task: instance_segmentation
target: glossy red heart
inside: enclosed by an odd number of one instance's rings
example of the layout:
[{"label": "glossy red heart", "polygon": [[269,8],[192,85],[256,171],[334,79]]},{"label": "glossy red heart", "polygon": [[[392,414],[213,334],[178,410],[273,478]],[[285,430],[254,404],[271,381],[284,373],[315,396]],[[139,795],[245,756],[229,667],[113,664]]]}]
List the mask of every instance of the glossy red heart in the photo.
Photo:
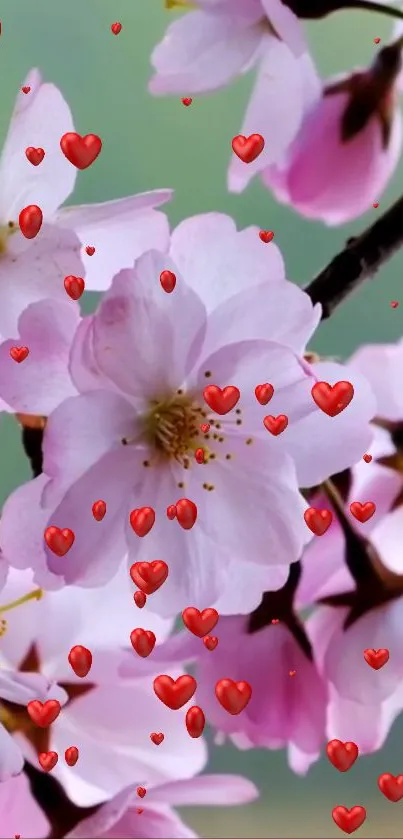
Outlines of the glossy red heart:
[{"label": "glossy red heart", "polygon": [[364,822],[366,818],[366,812],[365,808],[357,805],[349,809],[341,805],[334,808],[332,812],[332,817],[337,826],[346,833],[350,834],[356,831]]},{"label": "glossy red heart", "polygon": [[95,252],[95,247],[91,246],[86,246],[85,250],[88,256],[92,256]]},{"label": "glossy red heart", "polygon": [[369,463],[373,460],[372,455],[368,454],[365,454],[363,456],[363,460],[367,463]]},{"label": "glossy red heart", "polygon": [[230,412],[238,402],[240,397],[240,390],[234,386],[227,386],[222,389],[215,385],[209,385],[204,389],[203,394],[204,399],[208,406],[216,413],[220,415],[224,415]]},{"label": "glossy red heart", "polygon": [[54,526],[50,526],[45,530],[44,537],[46,542],[51,551],[61,558],[69,551],[73,544],[75,539],[74,533],[69,528],[61,529]]},{"label": "glossy red heart", "polygon": [[74,276],[75,275],[70,275],[65,277],[64,282],[64,286],[67,293],[71,299],[76,300],[80,299],[85,289],[85,283],[83,278]]},{"label": "glossy red heart", "polygon": [[235,136],[232,141],[232,148],[235,154],[245,163],[252,163],[263,151],[265,144],[264,138],[259,134],[253,134],[248,137],[241,135]]},{"label": "glossy red heart", "polygon": [[60,714],[61,708],[60,702],[57,700],[48,700],[43,703],[39,700],[34,700],[28,703],[27,708],[28,713],[33,722],[38,726],[42,728],[46,728],[54,722]]},{"label": "glossy red heart", "polygon": [[204,713],[200,707],[196,706],[191,706],[193,707],[189,708],[186,714],[185,721],[186,727],[189,734],[193,739],[199,738],[203,733],[205,726],[206,721]]},{"label": "glossy red heart", "polygon": [[176,517],[181,527],[186,530],[192,529],[197,519],[197,506],[191,500],[184,498],[176,502],[175,506],[176,510]]},{"label": "glossy red heart", "polygon": [[260,230],[259,234],[259,238],[260,238],[262,242],[267,243],[271,242],[273,240],[274,236],[274,232],[272,231],[264,230]]},{"label": "glossy red heart", "polygon": [[133,510],[130,514],[130,524],[135,533],[140,537],[146,536],[152,528],[155,522],[155,511],[150,507],[144,507]]},{"label": "glossy red heart", "polygon": [[91,651],[82,645],[76,645],[71,648],[68,656],[68,660],[76,676],[83,678],[87,676],[90,671],[92,664],[92,660],[93,660]]},{"label": "glossy red heart", "polygon": [[151,631],[138,628],[132,631],[130,635],[130,640],[134,649],[140,657],[145,658],[149,656],[154,648],[156,641],[156,635]]},{"label": "glossy red heart", "polygon": [[373,649],[366,649],[364,652],[364,657],[366,661],[374,670],[378,670],[382,668],[388,661],[390,656],[389,650],[385,648],[382,648],[377,650]]},{"label": "glossy red heart", "polygon": [[138,796],[141,798],[144,798],[146,794],[147,791],[146,788],[139,786],[136,791]]},{"label": "glossy red heart", "polygon": [[32,239],[37,236],[41,228],[43,220],[43,216],[42,211],[38,205],[30,205],[21,210],[19,217],[19,225],[21,232],[25,238]]},{"label": "glossy red heart", "polygon": [[41,766],[44,771],[47,772],[51,771],[56,765],[58,761],[58,754],[52,750],[48,752],[44,752],[39,754],[38,759]]},{"label": "glossy red heart", "polygon": [[208,635],[203,638],[203,640],[204,646],[210,651],[212,651],[217,647],[219,640],[216,636],[212,636]]},{"label": "glossy red heart", "polygon": [[156,695],[166,706],[172,710],[177,710],[181,708],[191,699],[195,692],[197,687],[196,680],[191,676],[186,674],[181,676],[175,680],[167,675],[161,675],[155,678],[153,684],[154,691]]},{"label": "glossy red heart", "polygon": [[106,514],[106,504],[104,500],[99,500],[93,503],[92,509],[92,513],[94,518],[98,521],[102,521]]},{"label": "glossy red heart", "polygon": [[29,147],[25,149],[25,154],[28,160],[32,165],[37,166],[43,161],[45,154],[44,148],[37,147],[39,148]]},{"label": "glossy red heart", "polygon": [[359,502],[352,502],[350,505],[350,510],[352,514],[359,522],[364,523],[368,521],[374,514],[376,510],[376,506],[374,502],[369,501],[363,504]]},{"label": "glossy red heart", "polygon": [[164,734],[161,732],[158,733],[154,732],[150,734],[150,738],[152,742],[156,745],[160,745],[164,740]]},{"label": "glossy red heart", "polygon": [[200,612],[196,607],[187,607],[182,613],[183,622],[189,631],[200,638],[210,633],[216,625],[219,619],[219,613],[213,608],[207,608]]},{"label": "glossy red heart", "polygon": [[173,520],[176,518],[176,506],[173,504],[168,506],[166,511],[168,519]]},{"label": "glossy red heart", "polygon": [[317,382],[313,387],[311,391],[312,396],[317,406],[330,417],[335,417],[345,409],[350,403],[354,395],[354,389],[351,383],[347,381],[341,381],[332,386],[325,382]]},{"label": "glossy red heart", "polygon": [[255,391],[255,395],[258,402],[263,406],[267,405],[273,396],[274,392],[273,386],[269,383],[265,383],[256,386]]},{"label": "glossy red heart", "polygon": [[353,742],[343,742],[337,739],[335,739],[328,742],[326,749],[328,758],[332,765],[341,772],[345,772],[349,770],[358,758],[359,752],[357,745]]},{"label": "glossy red heart", "polygon": [[122,29],[122,25],[120,22],[116,22],[111,25],[111,30],[114,35],[118,35],[121,31]]},{"label": "glossy red heart", "polygon": [[160,282],[161,286],[166,293],[172,293],[176,285],[176,275],[172,272],[168,270],[163,270],[160,275]]},{"label": "glossy red heart", "polygon": [[100,153],[102,148],[102,141],[97,135],[91,134],[82,136],[74,132],[68,132],[61,137],[60,144],[61,150],[68,161],[77,168],[83,170],[87,168],[93,163]]},{"label": "glossy red heart", "polygon": [[277,436],[284,432],[288,425],[288,417],[285,415],[279,415],[276,417],[269,415],[263,418],[263,423],[265,427],[273,436]]},{"label": "glossy red heart", "polygon": [[130,569],[130,574],[133,581],[144,594],[148,595],[152,594],[160,588],[168,577],[169,569],[166,563],[161,560],[155,560],[151,562],[137,562],[132,565]]},{"label": "glossy red heart", "polygon": [[134,601],[136,605],[138,608],[142,608],[145,606],[147,599],[146,594],[143,593],[145,592],[140,591],[136,591],[133,596]]},{"label": "glossy red heart", "polygon": [[215,693],[218,700],[224,709],[229,713],[233,715],[237,715],[243,711],[251,699],[252,691],[250,684],[244,681],[240,681],[236,682],[230,679],[220,679],[215,686]]},{"label": "glossy red heart", "polygon": [[403,775],[394,776],[388,773],[384,773],[378,777],[378,786],[383,795],[391,801],[395,803],[399,801],[403,798]]},{"label": "glossy red heart", "polygon": [[76,765],[79,757],[79,749],[75,746],[70,746],[65,751],[65,760],[68,766],[72,767]]},{"label": "glossy red heart", "polygon": [[10,348],[9,353],[12,359],[18,363],[22,362],[28,357],[29,353],[29,347],[17,347],[15,346]]},{"label": "glossy red heart", "polygon": [[189,107],[192,103],[193,99],[190,97],[184,97],[186,98],[182,98],[182,104],[187,107]]},{"label": "glossy red heart", "polygon": [[304,519],[311,532],[318,536],[325,534],[332,522],[333,518],[332,511],[325,509],[319,509],[311,507],[304,511]]},{"label": "glossy red heart", "polygon": [[196,462],[200,464],[204,464],[205,460],[205,453],[203,448],[197,448],[195,452],[195,458]]},{"label": "glossy red heart", "polygon": [[21,89],[21,90],[24,94],[28,94],[30,92],[31,88],[30,86],[23,86]]}]

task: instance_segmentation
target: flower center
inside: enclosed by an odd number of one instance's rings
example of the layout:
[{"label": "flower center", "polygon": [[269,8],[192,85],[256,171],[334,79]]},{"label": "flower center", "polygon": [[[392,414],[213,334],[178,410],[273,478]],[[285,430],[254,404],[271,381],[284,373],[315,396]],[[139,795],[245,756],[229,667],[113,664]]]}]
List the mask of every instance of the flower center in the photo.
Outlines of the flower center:
[{"label": "flower center", "polygon": [[7,245],[9,237],[14,233],[18,231],[18,226],[14,221],[9,221],[6,225],[0,226],[0,256],[4,255],[7,250]]},{"label": "flower center", "polygon": [[197,7],[196,3],[192,2],[192,0],[164,0],[165,10],[181,9],[186,10],[196,9]]},{"label": "flower center", "polygon": [[155,401],[151,403],[149,412],[144,418],[144,436],[149,446],[161,456],[166,459],[174,459],[186,468],[189,463],[189,454],[191,457],[199,446],[203,438],[200,426],[206,419],[207,411],[196,404],[190,396],[179,390],[173,397]]}]

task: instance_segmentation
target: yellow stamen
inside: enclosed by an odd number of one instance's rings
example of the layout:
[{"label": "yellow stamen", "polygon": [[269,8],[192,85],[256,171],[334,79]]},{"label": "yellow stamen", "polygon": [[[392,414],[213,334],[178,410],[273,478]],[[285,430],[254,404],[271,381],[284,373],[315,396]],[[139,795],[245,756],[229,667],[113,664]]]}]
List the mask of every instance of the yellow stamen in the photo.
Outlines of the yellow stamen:
[{"label": "yellow stamen", "polygon": [[3,606],[0,606],[0,615],[7,611],[10,611],[31,600],[40,600],[44,594],[43,590],[39,588],[22,597]]},{"label": "yellow stamen", "polygon": [[195,9],[197,8],[196,4],[190,0],[165,0],[165,10],[172,10],[177,8],[186,10]]}]

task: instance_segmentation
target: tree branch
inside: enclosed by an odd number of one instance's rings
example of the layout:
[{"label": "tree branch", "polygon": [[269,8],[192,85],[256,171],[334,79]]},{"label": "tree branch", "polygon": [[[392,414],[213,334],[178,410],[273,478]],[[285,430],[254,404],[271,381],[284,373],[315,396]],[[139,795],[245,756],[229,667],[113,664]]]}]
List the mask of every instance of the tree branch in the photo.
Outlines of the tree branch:
[{"label": "tree branch", "polygon": [[360,286],[365,281],[373,277],[378,270],[383,266],[403,244],[403,196],[370,227],[365,230],[361,235],[348,241],[344,250],[337,254],[327,267],[320,272],[317,276],[305,289],[314,304],[320,303],[323,309],[322,320],[329,318],[340,303]]}]

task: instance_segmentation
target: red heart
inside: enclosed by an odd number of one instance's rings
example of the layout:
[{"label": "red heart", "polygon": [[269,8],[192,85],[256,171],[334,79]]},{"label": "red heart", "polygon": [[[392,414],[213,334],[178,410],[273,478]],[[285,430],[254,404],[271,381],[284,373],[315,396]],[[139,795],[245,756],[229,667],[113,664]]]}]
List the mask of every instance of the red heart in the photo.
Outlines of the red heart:
[{"label": "red heart", "polygon": [[78,169],[83,170],[87,168],[93,163],[100,153],[102,148],[102,141],[97,135],[91,134],[82,136],[74,132],[68,132],[61,137],[60,144],[61,150],[66,158]]},{"label": "red heart", "polygon": [[390,305],[393,309],[397,309],[395,308],[399,307],[399,301],[394,300],[396,301],[391,301]]},{"label": "red heart", "polygon": [[215,685],[215,693],[218,700],[224,709],[230,714],[235,715],[241,713],[250,701],[252,694],[252,689],[248,682],[242,681],[236,682],[230,679],[222,679]]},{"label": "red heart", "polygon": [[60,529],[54,526],[50,526],[45,530],[44,537],[48,546],[57,556],[62,557],[69,551],[73,544],[75,539],[74,533],[69,529]]},{"label": "red heart", "polygon": [[197,448],[195,452],[195,458],[196,462],[200,464],[204,464],[205,460],[205,453],[204,449],[200,448]]},{"label": "red heart", "polygon": [[167,675],[160,675],[154,679],[153,686],[155,694],[166,706],[172,710],[177,710],[184,706],[193,696],[197,687],[197,682],[191,675],[183,675],[175,680]]},{"label": "red heart", "polygon": [[72,746],[68,748],[67,748],[65,752],[65,760],[67,764],[71,767],[75,765],[77,763],[79,756],[79,751],[77,747],[76,746]]},{"label": "red heart", "polygon": [[381,40],[381,38],[377,37],[375,39],[374,37],[374,42],[375,44],[379,44]]},{"label": "red heart", "polygon": [[95,247],[91,246],[86,246],[86,248],[85,249],[88,256],[92,256],[95,252]]},{"label": "red heart", "polygon": [[224,415],[230,412],[238,402],[240,397],[240,391],[235,386],[228,386],[222,389],[215,385],[210,385],[204,389],[203,394],[204,399],[208,406],[216,413],[220,415]]},{"label": "red heart", "polygon": [[395,776],[388,773],[381,774],[378,779],[378,786],[381,792],[391,801],[395,803],[403,798],[403,775]]},{"label": "red heart", "polygon": [[84,291],[85,287],[84,279],[82,278],[71,275],[64,278],[64,286],[66,291],[70,298],[76,301],[81,297]]},{"label": "red heart", "polygon": [[168,506],[166,511],[168,519],[172,520],[176,518],[176,506],[173,504]]},{"label": "red heart", "polygon": [[92,510],[93,516],[98,522],[102,521],[106,513],[106,504],[104,500],[99,500],[93,503]]},{"label": "red heart", "polygon": [[29,347],[19,347],[15,346],[10,348],[9,355],[18,363],[20,363],[26,359],[29,354]]},{"label": "red heart", "polygon": [[163,584],[168,577],[169,569],[166,563],[161,560],[155,560],[151,562],[137,562],[132,565],[130,569],[130,574],[133,581],[144,594],[149,595],[158,590]]},{"label": "red heart", "polygon": [[192,103],[193,99],[190,97],[185,97],[187,98],[182,98],[182,104],[187,107],[189,107]]},{"label": "red heart", "polygon": [[345,772],[349,770],[358,758],[359,751],[357,745],[353,742],[343,742],[337,739],[328,742],[326,749],[329,760],[335,768],[341,772]]},{"label": "red heart", "polygon": [[331,511],[326,509],[321,510],[311,507],[304,511],[304,519],[311,532],[318,536],[323,535],[329,528],[332,522],[333,516]]},{"label": "red heart", "polygon": [[22,210],[19,215],[19,225],[21,232],[25,238],[32,239],[37,236],[41,228],[43,220],[43,215],[39,206],[35,205],[29,205]]},{"label": "red heart", "polygon": [[265,427],[273,436],[277,436],[283,432],[287,428],[288,424],[288,417],[285,415],[280,415],[276,417],[269,415],[263,418],[263,422]]},{"label": "red heart", "polygon": [[196,607],[187,607],[182,613],[183,622],[190,632],[200,638],[210,633],[216,625],[219,619],[219,613],[213,608],[207,608],[200,612]]},{"label": "red heart", "polygon": [[186,713],[185,722],[187,730],[190,736],[195,739],[200,737],[203,733],[206,721],[205,716],[203,711],[200,707],[196,706],[192,706]]},{"label": "red heart", "polygon": [[267,405],[273,396],[274,392],[274,389],[272,385],[268,383],[264,383],[256,386],[255,391],[255,395],[257,400],[262,406]]},{"label": "red heart", "polygon": [[206,635],[203,639],[204,646],[210,651],[212,651],[217,647],[219,639],[215,636]]},{"label": "red heart", "polygon": [[172,272],[168,270],[163,270],[160,275],[160,283],[163,289],[167,293],[171,293],[174,289],[176,285],[176,275]]},{"label": "red heart", "polygon": [[234,137],[232,141],[232,148],[235,154],[245,163],[251,163],[260,155],[264,148],[265,144],[264,138],[259,134],[253,134],[248,137],[241,135]]},{"label": "red heart", "polygon": [[37,166],[43,161],[45,154],[44,148],[37,147],[39,148],[29,147],[24,151],[28,160],[32,165]]},{"label": "red heart", "polygon": [[35,724],[42,728],[46,728],[54,722],[60,714],[61,708],[60,702],[57,700],[48,700],[43,703],[39,700],[34,700],[28,703],[27,708],[28,714]]},{"label": "red heart", "polygon": [[191,500],[183,498],[175,503],[176,513],[176,517],[182,528],[188,530],[192,528],[197,519],[197,506]]},{"label": "red heart", "polygon": [[155,745],[160,745],[164,740],[164,735],[162,732],[156,733],[154,732],[150,734],[150,738]]},{"label": "red heart", "polygon": [[139,537],[143,537],[149,533],[155,522],[155,511],[150,507],[144,507],[133,510],[130,514],[130,523],[134,531]]},{"label": "red heart", "polygon": [[156,641],[156,635],[151,631],[138,628],[132,631],[130,635],[131,644],[139,656],[145,658],[149,656],[154,648]]},{"label": "red heart", "polygon": [[355,806],[349,810],[349,809],[341,805],[333,808],[332,815],[333,819],[337,826],[346,833],[350,834],[356,831],[364,822],[366,818],[366,809],[360,806]]},{"label": "red heart", "polygon": [[141,591],[136,591],[133,596],[134,601],[136,604],[138,608],[142,608],[145,606],[147,599],[146,595]]},{"label": "red heart", "polygon": [[267,243],[271,242],[273,240],[274,236],[274,231],[262,230],[259,232],[259,236],[262,242]]},{"label": "red heart", "polygon": [[76,645],[69,651],[68,660],[76,676],[83,678],[87,676],[92,666],[92,654],[90,650],[81,645]]},{"label": "red heart", "polygon": [[47,772],[51,771],[56,765],[58,761],[58,754],[52,750],[48,752],[44,752],[39,754],[38,758],[41,766],[44,771]]},{"label": "red heart", "polygon": [[385,648],[382,648],[377,650],[373,649],[366,649],[364,652],[364,657],[367,663],[375,670],[379,670],[388,662],[389,658],[389,650]]},{"label": "red heart", "polygon": [[28,94],[30,92],[31,88],[30,86],[23,86],[21,89],[21,90],[24,94]]},{"label": "red heart", "polygon": [[111,25],[111,30],[114,35],[118,35],[121,31],[122,29],[122,25],[120,22],[116,22]]},{"label": "red heart", "polygon": [[145,796],[147,791],[146,788],[139,786],[136,791],[138,796],[141,798],[144,798]]},{"label": "red heart", "polygon": [[359,522],[364,523],[368,521],[374,514],[376,510],[376,506],[374,502],[369,501],[363,504],[359,502],[354,502],[350,504],[350,510],[352,514]]},{"label": "red heart", "polygon": [[296,674],[296,670],[290,670],[289,672],[289,676],[292,677],[294,677]]},{"label": "red heart", "polygon": [[210,429],[210,424],[208,423],[203,423],[202,425],[201,423],[200,429],[204,434],[208,433]]},{"label": "red heart", "polygon": [[354,395],[354,389],[351,383],[346,381],[341,381],[332,386],[325,382],[316,382],[311,391],[312,396],[317,406],[330,417],[335,417],[345,409],[351,401]]},{"label": "red heart", "polygon": [[367,463],[370,463],[372,460],[372,455],[368,454],[364,454],[363,456],[363,460]]}]

